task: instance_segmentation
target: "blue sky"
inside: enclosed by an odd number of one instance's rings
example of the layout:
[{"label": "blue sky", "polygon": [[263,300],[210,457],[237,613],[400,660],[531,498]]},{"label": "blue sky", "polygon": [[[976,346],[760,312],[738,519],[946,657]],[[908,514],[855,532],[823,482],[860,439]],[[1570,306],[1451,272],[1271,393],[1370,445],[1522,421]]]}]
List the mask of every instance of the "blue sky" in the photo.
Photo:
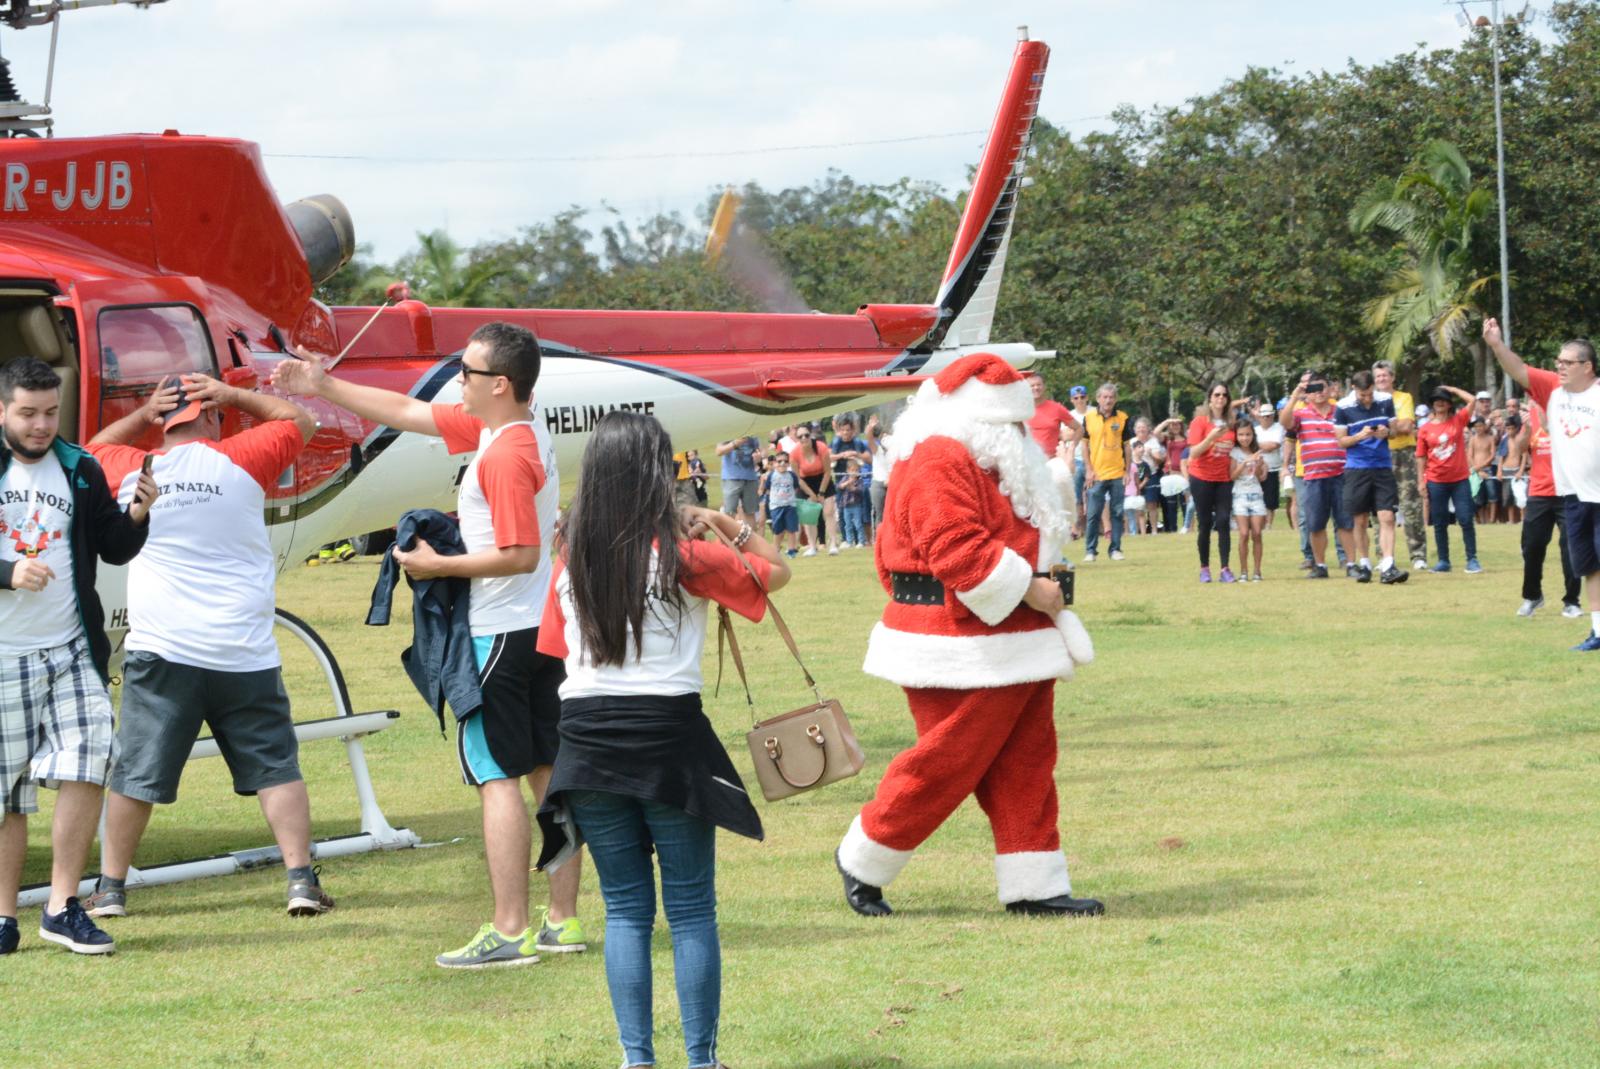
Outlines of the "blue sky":
[{"label": "blue sky", "polygon": [[[63,19],[54,98],[60,136],[164,129],[237,136],[261,142],[273,182],[283,199],[332,192],[351,208],[359,238],[388,260],[409,248],[416,231],[444,227],[465,243],[506,235],[571,205],[600,210],[603,201],[631,220],[665,209],[691,214],[715,186],[753,180],[772,187],[809,183],[833,167],[864,181],[922,178],[956,190],[979,154],[1020,24],[1053,48],[1040,113],[1077,134],[1102,126],[1115,105],[1177,104],[1256,64],[1299,72],[1375,62],[1417,46],[1448,47],[1462,39],[1454,9],[1434,0],[1212,0],[1055,0],[1044,2],[945,0],[244,0],[170,0],[149,10],[122,8],[69,12]],[[25,95],[41,98],[48,30],[0,33]],[[950,134],[891,144],[843,143]]]}]

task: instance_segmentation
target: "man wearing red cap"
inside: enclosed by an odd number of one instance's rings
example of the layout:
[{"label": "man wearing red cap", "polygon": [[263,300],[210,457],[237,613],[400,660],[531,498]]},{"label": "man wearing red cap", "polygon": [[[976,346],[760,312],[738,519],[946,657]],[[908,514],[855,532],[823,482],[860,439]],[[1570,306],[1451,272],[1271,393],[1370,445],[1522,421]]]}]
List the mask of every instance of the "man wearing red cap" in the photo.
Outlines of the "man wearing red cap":
[{"label": "man wearing red cap", "polygon": [[1010,912],[1050,915],[1084,915],[1104,912],[1096,900],[1073,898],[1057,826],[1057,798],[1053,775],[1057,748],[1052,716],[1054,683],[1093,658],[1089,637],[1045,569],[1059,558],[1070,524],[1041,453],[1029,443],[1024,425],[1036,408],[1028,387],[1015,370],[995,355],[979,353],[960,359],[924,385],[897,422],[890,440],[895,466],[876,552],[879,576],[892,598],[871,635],[864,669],[905,688],[918,740],[889,764],[875,796],[854,820],[836,855],[849,906],[865,916],[890,914],[882,893],[923,841],[970,795],[975,795],[992,824],[999,898]]},{"label": "man wearing red cap", "polygon": [[[275,558],[264,519],[266,493],[301,452],[317,426],[309,412],[283,398],[241,389],[202,375],[185,375],[180,387],[161,384],[144,406],[101,431],[89,444],[121,501],[127,499],[146,462],[161,489],[145,550],[128,569],[129,620],[118,740],[123,754],[113,773],[104,842],[104,872],[87,904],[91,916],[122,916],[127,910],[125,880],[154,805],[175,802],[182,771],[203,723],[211,726],[240,795],[255,795],[281,851],[288,877],[287,912],[298,917],[321,914],[334,907],[311,866],[309,805],[274,631]],[[233,407],[255,420],[254,426],[222,438],[221,408]],[[160,425],[161,447],[150,452],[135,445]]]}]

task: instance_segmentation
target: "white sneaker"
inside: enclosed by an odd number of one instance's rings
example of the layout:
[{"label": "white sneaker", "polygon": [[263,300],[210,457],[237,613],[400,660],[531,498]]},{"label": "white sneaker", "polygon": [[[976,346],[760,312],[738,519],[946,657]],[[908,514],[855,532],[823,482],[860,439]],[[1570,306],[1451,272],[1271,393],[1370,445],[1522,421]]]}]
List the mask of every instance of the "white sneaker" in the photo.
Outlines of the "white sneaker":
[{"label": "white sneaker", "polygon": [[1584,614],[1580,606],[1568,604],[1563,607],[1562,614],[1563,618],[1573,619],[1581,617]]},{"label": "white sneaker", "polygon": [[1087,551],[1082,558],[1082,563],[1089,563],[1095,561],[1097,556],[1096,552],[1092,551]]},{"label": "white sneaker", "polygon": [[1519,617],[1532,617],[1537,609],[1543,606],[1545,600],[1541,597],[1536,599],[1524,599],[1516,614]]},{"label": "white sneaker", "polygon": [[1427,562],[1423,559],[1419,558],[1412,562],[1412,570],[1415,572],[1423,572],[1428,570]]},{"label": "white sneaker", "polygon": [[815,557],[817,554],[815,547],[807,547],[800,556],[805,557]]},{"label": "white sneaker", "polygon": [[838,545],[829,546],[828,555],[833,556],[839,555],[840,550]]},{"label": "white sneaker", "polygon": [[1112,550],[1109,555],[1110,559],[1114,561],[1120,561],[1126,559],[1120,550]]}]

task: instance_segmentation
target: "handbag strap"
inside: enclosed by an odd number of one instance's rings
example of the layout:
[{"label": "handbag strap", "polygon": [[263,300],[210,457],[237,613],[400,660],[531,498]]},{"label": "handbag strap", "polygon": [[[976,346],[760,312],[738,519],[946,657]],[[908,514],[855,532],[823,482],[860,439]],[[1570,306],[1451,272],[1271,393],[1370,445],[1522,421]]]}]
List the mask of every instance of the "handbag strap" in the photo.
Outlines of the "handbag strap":
[{"label": "handbag strap", "polygon": [[[819,702],[823,700],[818,684],[804,663],[792,634],[761,579],[745,555],[715,526],[709,526],[717,539],[730,549],[743,565],[763,595],[767,611],[802,673],[807,685],[812,689]],[[718,688],[720,688],[723,634],[727,636],[729,649],[746,692],[748,703],[753,707],[742,659],[733,630],[728,609],[718,604],[719,628],[718,644],[719,656]]]}]

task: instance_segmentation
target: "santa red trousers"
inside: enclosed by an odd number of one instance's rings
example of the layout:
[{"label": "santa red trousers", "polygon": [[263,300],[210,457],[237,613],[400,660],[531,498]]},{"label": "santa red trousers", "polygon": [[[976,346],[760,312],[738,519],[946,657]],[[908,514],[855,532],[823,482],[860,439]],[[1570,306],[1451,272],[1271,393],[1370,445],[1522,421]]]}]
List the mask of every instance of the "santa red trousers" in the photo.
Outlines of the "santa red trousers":
[{"label": "santa red trousers", "polygon": [[905,688],[918,736],[915,744],[892,759],[874,797],[856,818],[839,849],[839,864],[855,878],[879,887],[889,885],[915,851],[969,796],[975,796],[990,822],[994,838],[1000,901],[1040,900],[1071,892],[1057,827],[1058,803],[1053,774],[1057,752],[1053,715],[1053,680],[974,690]]}]

